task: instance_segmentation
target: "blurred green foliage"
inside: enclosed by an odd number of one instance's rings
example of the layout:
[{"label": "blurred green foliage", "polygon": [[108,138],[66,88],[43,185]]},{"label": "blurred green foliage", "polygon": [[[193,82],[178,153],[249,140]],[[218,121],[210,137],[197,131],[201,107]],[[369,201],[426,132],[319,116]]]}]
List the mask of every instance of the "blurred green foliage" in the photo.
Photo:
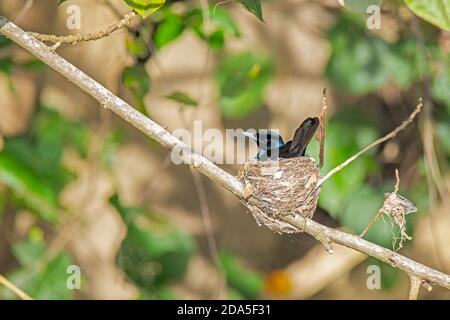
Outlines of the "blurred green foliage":
[{"label": "blurred green foliage", "polygon": [[[399,33],[401,37],[395,42],[388,42],[365,27],[365,15],[346,12],[339,16],[336,23],[330,30],[328,34],[332,48],[332,52],[326,70],[326,75],[335,87],[360,99],[375,94],[389,86],[407,95],[416,90],[421,81],[431,81],[430,94],[440,105],[436,105],[436,132],[439,143],[438,150],[449,156],[444,136],[449,127],[450,115],[448,108],[450,98],[448,94],[449,82],[449,56],[439,45],[436,35],[432,35],[434,29],[426,29],[428,33],[423,44],[408,30]],[[340,220],[342,224],[359,234],[375,215],[383,204],[383,192],[392,192],[395,182],[391,181],[377,187],[368,183],[368,179],[382,169],[374,161],[374,151],[367,156],[360,158],[349,167],[328,180],[322,189],[319,204]],[[365,121],[363,108],[351,107],[358,112],[351,115],[345,111],[334,114],[327,127],[326,158],[324,172],[337,165],[382,134],[372,131],[376,124]],[[392,232],[396,232],[389,221],[379,220],[368,233],[366,239],[387,247],[392,247]],[[417,200],[421,209],[426,210],[428,203],[426,186],[421,183],[401,192],[413,195],[411,199]],[[417,180],[425,179],[425,170],[419,170]],[[412,224],[408,224],[409,234],[412,230]],[[441,106],[447,107],[446,111]]]},{"label": "blurred green foliage", "polygon": [[132,66],[127,67],[123,70],[122,77],[122,81],[125,87],[131,92],[140,112],[147,114],[145,106],[144,99],[150,88],[150,79],[144,65],[140,64],[137,64]]},{"label": "blurred green foliage", "polygon": [[154,33],[154,42],[157,49],[160,49],[172,42],[182,35],[185,31],[190,30],[194,32],[199,38],[203,40],[213,49],[222,49],[224,45],[226,37],[240,37],[240,31],[228,13],[224,10],[218,7],[209,6],[207,12],[209,25],[207,31],[204,22],[204,11],[200,8],[194,8],[182,14],[177,14],[168,7],[161,10],[155,18],[160,22]]},{"label": "blurred green foliage", "polygon": [[58,194],[71,177],[71,173],[65,168],[62,162],[63,151],[67,147],[71,147],[82,155],[86,155],[87,149],[87,128],[79,122],[65,120],[55,111],[40,107],[28,132],[20,136],[7,139],[3,150],[0,154],[0,181],[10,188],[15,198],[17,205],[26,207],[32,210],[48,221],[55,222],[58,217]]},{"label": "blurred green foliage", "polygon": [[273,77],[274,71],[272,62],[267,58],[248,52],[242,54],[225,57],[219,64],[216,70],[216,80],[218,84],[220,93],[219,100],[219,105],[224,116],[228,118],[242,118],[248,116],[257,109],[260,108],[264,100],[264,93],[267,86]]},{"label": "blurred green foliage", "polygon": [[[19,242],[14,244],[12,250],[15,257],[21,266],[7,275],[8,279],[35,299],[72,299],[74,296],[74,291],[69,289],[66,284],[68,274],[66,269],[74,263],[73,259],[67,251],[63,250],[54,255],[49,255],[43,237],[43,231],[35,226],[30,232],[28,238]],[[16,297],[9,291],[0,288],[0,296],[11,299]]]},{"label": "blurred green foliage", "polygon": [[261,298],[262,292],[264,285],[264,279],[261,273],[259,273],[248,268],[242,260],[231,254],[227,253],[222,253],[220,256],[220,260],[226,275],[229,286],[236,291],[230,293],[236,298],[242,297],[246,299],[256,299]]},{"label": "blurred green foliage", "polygon": [[161,289],[166,294],[168,294],[167,284],[182,279],[183,275],[186,273],[189,261],[196,252],[196,245],[194,239],[188,234],[155,217],[145,213],[142,209],[124,207],[121,203],[117,194],[110,197],[110,203],[115,207],[127,226],[127,234],[117,254],[117,264],[136,285],[141,288],[148,297],[155,298],[163,298],[160,294]]},{"label": "blurred green foliage", "polygon": [[[425,32],[424,42],[420,42],[407,24],[399,23],[398,40],[388,40],[366,28],[366,4],[380,4],[381,0],[352,1],[346,0],[345,4],[350,11],[336,12],[336,21],[327,34],[331,52],[324,74],[337,93],[336,109],[327,125],[325,172],[339,164],[381,135],[377,122],[361,102],[370,99],[382,103],[380,92],[388,87],[397,90],[405,100],[421,89],[424,81],[429,81],[430,96],[435,104],[434,116],[439,159],[450,160],[450,55],[440,44],[441,28],[449,30],[449,7],[444,0],[404,0],[414,13],[433,25],[419,21]],[[0,153],[0,219],[6,210],[18,211],[24,208],[34,213],[37,219],[25,237],[12,243],[10,248],[15,264],[6,277],[37,299],[71,299],[75,292],[66,288],[67,267],[76,262],[67,249],[49,255],[49,238],[60,225],[60,216],[64,210],[59,203],[60,191],[76,177],[64,166],[63,155],[68,149],[76,151],[82,157],[86,157],[91,144],[89,124],[66,119],[54,110],[38,106],[26,133],[6,138],[4,148]],[[275,76],[277,67],[272,56],[250,51],[237,52],[227,49],[227,41],[241,36],[241,30],[227,10],[220,6],[208,6],[206,20],[202,8],[192,5],[176,10],[163,0],[124,0],[143,17],[153,14],[138,25],[130,27],[126,47],[134,62],[123,70],[121,80],[139,110],[147,115],[145,98],[152,88],[150,76],[146,69],[146,62],[154,55],[181,38],[186,32],[191,32],[209,48],[217,61],[214,72],[219,110],[225,119],[249,118],[264,105],[266,89]],[[142,298],[177,298],[170,286],[183,280],[193,255],[198,253],[196,238],[175,227],[148,208],[127,207],[120,203],[120,194],[114,194],[109,200],[127,225],[127,233],[116,255],[116,264],[140,290]],[[380,150],[372,150],[327,181],[322,189],[319,204],[344,226],[358,234],[371,221],[383,203],[383,192],[392,191],[395,183],[390,179],[381,180],[382,175],[393,176],[386,164],[378,161],[377,154]],[[262,297],[263,275],[247,267],[245,260],[230,253],[220,254],[220,262],[227,278],[229,298],[256,299]],[[0,74],[10,77],[16,68],[31,71],[41,71],[44,65],[35,59],[21,60],[8,52],[0,56]],[[101,148],[101,164],[109,171],[113,170],[116,149],[125,140],[123,132],[116,131],[106,135]],[[392,247],[392,235],[396,231],[389,222],[380,219],[367,234],[367,239],[387,247]],[[426,210],[428,205],[427,186],[423,183],[414,183],[403,192],[416,202],[420,212]],[[397,270],[375,260],[369,260],[369,264],[378,264],[382,270],[382,289],[393,288],[400,278]],[[200,101],[174,88],[172,92],[162,97],[186,106],[197,107]],[[263,12],[260,0],[236,0],[247,10],[263,22]],[[418,158],[416,180],[425,181],[424,160]],[[0,35],[0,50],[12,48],[12,42]],[[0,288],[0,298],[17,298],[6,289]],[[313,142],[308,153],[317,154],[319,145]],[[409,216],[408,234],[414,230]],[[341,94],[352,98],[341,103]]]},{"label": "blurred green foliage", "polygon": [[198,102],[195,99],[183,92],[177,91],[175,91],[169,94],[170,95],[165,96],[165,98],[179,103],[185,106],[196,107],[198,106]]},{"label": "blurred green foliage", "polygon": [[417,42],[408,39],[391,44],[381,38],[369,34],[366,27],[364,18],[354,13],[344,13],[328,33],[332,48],[332,53],[326,70],[326,74],[330,81],[339,88],[352,94],[361,95],[373,92],[392,82],[402,89],[407,89],[422,75],[424,66],[421,55],[417,55]]},{"label": "blurred green foliage", "polygon": [[402,277],[402,272],[395,268],[372,257],[369,257],[365,263],[366,266],[375,265],[380,268],[380,272],[381,290],[390,290],[394,288],[398,284]]}]

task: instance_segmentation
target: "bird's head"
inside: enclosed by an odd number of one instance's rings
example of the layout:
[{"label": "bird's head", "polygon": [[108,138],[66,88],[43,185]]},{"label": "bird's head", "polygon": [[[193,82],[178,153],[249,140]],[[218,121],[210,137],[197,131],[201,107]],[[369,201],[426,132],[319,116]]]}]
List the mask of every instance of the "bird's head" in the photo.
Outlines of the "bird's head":
[{"label": "bird's head", "polygon": [[259,148],[258,155],[257,153],[256,159],[260,160],[264,160],[268,158],[278,157],[278,153],[271,150],[277,150],[284,145],[284,141],[280,135],[270,130],[261,129],[257,131],[253,130],[250,130],[243,132],[243,135],[248,137],[256,142]]},{"label": "bird's head", "polygon": [[284,141],[280,135],[272,131],[263,129],[261,129],[256,131],[254,130],[248,130],[242,133],[244,135],[255,141],[260,149],[270,150],[271,149],[278,148],[284,145]]}]

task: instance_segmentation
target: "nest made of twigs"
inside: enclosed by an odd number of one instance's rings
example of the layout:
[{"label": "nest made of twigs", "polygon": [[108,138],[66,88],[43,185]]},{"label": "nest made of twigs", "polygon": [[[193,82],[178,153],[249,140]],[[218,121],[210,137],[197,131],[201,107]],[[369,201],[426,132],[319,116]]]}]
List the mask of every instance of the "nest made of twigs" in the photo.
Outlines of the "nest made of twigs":
[{"label": "nest made of twigs", "polygon": [[400,233],[399,237],[394,235],[393,242],[393,249],[397,251],[402,248],[405,240],[409,240],[413,239],[406,233],[406,215],[417,211],[417,209],[411,201],[397,193],[397,186],[396,191],[385,194],[385,199],[381,211],[392,219],[392,221],[398,228]]},{"label": "nest made of twigs", "polygon": [[266,226],[279,233],[294,233],[301,232],[301,230],[283,221],[282,217],[301,215],[308,218],[312,218],[316,208],[320,189],[316,186],[320,176],[319,168],[314,164],[314,159],[306,156],[297,158],[262,161],[252,160],[245,163],[240,169],[238,175],[238,179],[244,183],[244,195],[246,204],[258,223]]}]

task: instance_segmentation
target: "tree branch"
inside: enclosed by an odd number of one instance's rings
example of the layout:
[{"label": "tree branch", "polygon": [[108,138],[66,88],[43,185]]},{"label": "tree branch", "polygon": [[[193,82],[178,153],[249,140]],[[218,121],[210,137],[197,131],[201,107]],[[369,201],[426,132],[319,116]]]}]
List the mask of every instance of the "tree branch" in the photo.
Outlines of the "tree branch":
[{"label": "tree branch", "polygon": [[322,169],[324,165],[324,155],[325,141],[326,135],[325,131],[326,125],[326,119],[328,106],[327,105],[327,90],[328,89],[324,88],[322,94],[321,107],[321,111],[319,117],[320,121],[319,132],[319,142],[320,146],[319,157],[319,166],[318,164],[319,169]]},{"label": "tree branch", "polygon": [[[216,183],[230,191],[242,200],[244,196],[244,187],[235,177],[224,171],[207,159],[192,151],[183,143],[158,124],[145,116],[96,81],[55,53],[47,46],[0,15],[0,32],[25,49],[87,93],[99,102],[102,106],[111,110],[148,136],[154,139],[170,150],[177,149],[183,162],[188,163]],[[385,248],[350,234],[324,226],[312,220],[300,216],[296,218],[285,218],[285,221],[295,226],[322,241],[326,240],[328,244],[332,242],[357,250],[387,263],[405,272],[410,276],[415,276],[428,282],[438,284],[450,290],[450,275],[438,271]]]},{"label": "tree branch", "polygon": [[392,131],[386,135],[374,141],[355,154],[339,165],[331,170],[322,178],[321,178],[317,184],[317,186],[320,186],[328,179],[333,175],[343,169],[359,157],[370,149],[384,142],[397,136],[398,133],[406,128],[414,119],[419,112],[420,112],[423,105],[421,97],[418,104],[415,109],[410,115],[408,119],[404,120],[402,124],[397,127]]},{"label": "tree branch", "polygon": [[29,295],[12,283],[10,281],[0,274],[0,283],[13,292],[20,298],[23,300],[33,300],[33,298],[29,296]]},{"label": "tree branch", "polygon": [[96,40],[106,37],[119,30],[129,25],[132,19],[137,15],[136,12],[132,11],[124,15],[122,19],[117,22],[98,32],[92,33],[61,36],[50,34],[43,34],[34,32],[30,32],[31,35],[37,39],[44,42],[50,42],[56,44],[70,44],[74,45],[80,42],[84,42]]}]

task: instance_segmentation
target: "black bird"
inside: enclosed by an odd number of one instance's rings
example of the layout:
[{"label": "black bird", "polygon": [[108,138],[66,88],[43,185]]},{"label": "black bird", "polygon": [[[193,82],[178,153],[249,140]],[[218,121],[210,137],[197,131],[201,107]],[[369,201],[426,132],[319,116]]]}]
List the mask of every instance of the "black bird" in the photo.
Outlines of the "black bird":
[{"label": "black bird", "polygon": [[262,130],[250,132],[244,132],[245,135],[256,141],[259,148],[256,158],[259,160],[266,160],[268,158],[273,160],[277,158],[291,158],[305,156],[307,146],[314,135],[319,125],[319,118],[315,117],[310,119],[310,117],[305,120],[302,123],[297,129],[292,140],[285,143],[284,142],[281,136],[274,132],[267,130]]}]

